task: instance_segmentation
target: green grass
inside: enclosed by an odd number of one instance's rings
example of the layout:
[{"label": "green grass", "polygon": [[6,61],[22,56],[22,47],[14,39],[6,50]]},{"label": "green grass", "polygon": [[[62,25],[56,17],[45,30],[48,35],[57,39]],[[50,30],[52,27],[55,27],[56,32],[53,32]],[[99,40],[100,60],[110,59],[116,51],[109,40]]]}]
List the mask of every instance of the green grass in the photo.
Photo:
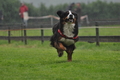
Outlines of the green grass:
[{"label": "green grass", "polygon": [[[99,28],[99,32],[100,36],[119,36],[120,34],[120,29],[118,28]],[[80,28],[79,30],[79,34],[77,35],[82,36],[95,36],[96,32],[95,34],[95,28]],[[41,31],[40,29],[28,29],[27,32],[27,36],[40,36],[41,34],[40,30]],[[19,30],[17,31],[11,31],[11,36],[19,36],[24,35],[20,33],[24,31]],[[51,36],[53,34],[51,29],[44,29],[44,36]],[[6,31],[0,31],[0,36],[7,36],[8,34],[8,32]],[[119,27],[120,26],[116,26],[114,27]],[[115,26],[111,26],[113,27]]]},{"label": "green grass", "polygon": [[[120,36],[120,33],[119,35],[120,31],[120,28],[99,28],[99,35],[102,36]],[[95,36],[96,34],[95,28],[83,28],[79,30],[79,36]]]},{"label": "green grass", "polygon": [[[60,59],[57,55],[57,53],[55,49],[49,45],[50,43],[49,41],[45,41],[42,45],[40,41],[34,41],[28,40],[28,45],[24,45],[24,43],[20,41],[12,41],[11,44],[8,44],[7,40],[0,40],[0,80],[120,80],[120,43],[116,43],[112,42],[111,43],[103,42],[105,43],[100,42],[100,46],[96,46],[95,43],[79,42],[76,43],[76,48],[73,55],[73,61],[71,62],[67,62],[67,56],[66,52]],[[100,28],[100,35],[103,36],[120,36],[120,29],[118,28]],[[79,29],[79,36],[95,36],[95,29],[93,28],[83,28]],[[30,36],[40,36],[40,29],[36,29],[32,30],[27,30],[27,35]],[[44,35],[46,36],[50,36],[53,34],[52,33],[51,29],[45,29],[44,31]],[[21,31],[12,31],[10,36],[21,36]],[[0,31],[0,36],[6,36],[8,35],[8,31]]]},{"label": "green grass", "polygon": [[76,45],[77,48],[76,49],[74,52],[73,57],[73,61],[71,62],[67,62],[67,55],[65,52],[64,55],[60,58],[58,57],[55,49],[48,44],[50,43],[49,41],[45,41],[44,44],[41,44],[40,41],[32,41],[28,40],[28,45],[23,45],[25,44],[20,41],[12,41],[12,44],[7,44],[7,41],[0,40],[0,80],[120,80],[120,43],[100,43],[100,46],[96,46],[95,43],[89,44],[91,43],[83,42],[77,42]]}]

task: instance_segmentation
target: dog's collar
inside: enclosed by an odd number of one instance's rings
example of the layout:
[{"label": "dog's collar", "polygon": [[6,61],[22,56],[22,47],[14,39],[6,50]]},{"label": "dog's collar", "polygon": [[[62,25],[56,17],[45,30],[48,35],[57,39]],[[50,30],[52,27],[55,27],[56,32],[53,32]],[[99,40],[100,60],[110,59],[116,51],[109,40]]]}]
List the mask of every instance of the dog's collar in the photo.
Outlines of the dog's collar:
[{"label": "dog's collar", "polygon": [[79,36],[72,37],[68,37],[61,32],[59,28],[58,31],[58,33],[63,37],[70,39],[77,39],[78,37]]}]

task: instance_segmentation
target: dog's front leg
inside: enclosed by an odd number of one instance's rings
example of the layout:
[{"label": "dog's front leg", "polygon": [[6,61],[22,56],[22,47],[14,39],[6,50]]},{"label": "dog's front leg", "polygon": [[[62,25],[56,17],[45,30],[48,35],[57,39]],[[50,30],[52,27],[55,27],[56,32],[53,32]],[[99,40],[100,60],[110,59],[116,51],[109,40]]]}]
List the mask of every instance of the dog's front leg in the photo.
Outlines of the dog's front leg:
[{"label": "dog's front leg", "polygon": [[57,49],[58,55],[60,58],[63,54],[63,50],[64,52],[66,50],[66,46],[65,48],[62,43],[58,42],[59,43],[55,42],[54,44],[56,49]]},{"label": "dog's front leg", "polygon": [[55,42],[54,44],[56,49],[64,51],[66,50],[66,46],[65,48],[61,42],[56,43],[58,42]]}]

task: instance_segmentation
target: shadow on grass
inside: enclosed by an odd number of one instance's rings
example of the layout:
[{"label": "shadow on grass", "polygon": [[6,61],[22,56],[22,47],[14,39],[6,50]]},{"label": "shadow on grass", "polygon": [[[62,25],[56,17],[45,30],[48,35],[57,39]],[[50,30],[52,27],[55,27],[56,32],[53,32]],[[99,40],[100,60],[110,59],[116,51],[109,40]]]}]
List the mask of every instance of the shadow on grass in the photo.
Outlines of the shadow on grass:
[{"label": "shadow on grass", "polygon": [[67,63],[65,64],[70,63],[81,63],[81,61],[79,60],[74,60],[70,62],[69,62],[65,60],[59,60],[61,61],[56,60],[58,61],[43,61],[45,62],[41,64],[45,65],[52,64],[50,65],[55,64],[64,64]]},{"label": "shadow on grass", "polygon": [[55,61],[50,63],[52,64],[56,64],[69,63],[81,63],[81,60],[74,60],[70,62],[66,61],[67,60],[64,60],[60,61]]}]

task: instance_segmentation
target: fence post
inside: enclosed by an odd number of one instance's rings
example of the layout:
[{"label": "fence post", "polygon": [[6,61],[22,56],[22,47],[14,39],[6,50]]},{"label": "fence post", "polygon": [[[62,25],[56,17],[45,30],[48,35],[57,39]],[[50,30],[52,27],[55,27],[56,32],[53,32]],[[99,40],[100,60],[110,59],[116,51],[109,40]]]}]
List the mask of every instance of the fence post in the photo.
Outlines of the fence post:
[{"label": "fence post", "polygon": [[51,16],[51,26],[53,26],[53,18]]},{"label": "fence post", "polygon": [[23,42],[24,39],[23,34],[23,25],[21,23],[21,41]]},{"label": "fence post", "polygon": [[10,29],[10,27],[8,27],[8,42],[10,45],[11,42],[11,38],[10,40],[11,35],[9,34],[11,34]]},{"label": "fence post", "polygon": [[44,41],[44,32],[42,24],[41,26],[41,42],[43,45]]},{"label": "fence post", "polygon": [[26,32],[26,26],[24,26],[24,39],[25,45],[27,45],[27,41]]},{"label": "fence post", "polygon": [[100,45],[99,42],[99,30],[98,25],[99,27],[98,22],[95,22],[96,30],[96,45],[99,46]]}]

